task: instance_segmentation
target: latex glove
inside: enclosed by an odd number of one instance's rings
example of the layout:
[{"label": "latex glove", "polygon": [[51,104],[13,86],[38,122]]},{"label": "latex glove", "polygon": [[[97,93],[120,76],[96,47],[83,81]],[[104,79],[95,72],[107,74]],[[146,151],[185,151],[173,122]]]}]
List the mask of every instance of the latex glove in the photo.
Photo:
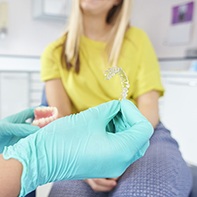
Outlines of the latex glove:
[{"label": "latex glove", "polygon": [[26,120],[30,118],[34,118],[34,110],[33,108],[29,108],[16,114],[9,116],[1,120],[0,121],[0,152],[1,154],[5,146],[7,146],[12,145],[19,141],[22,138],[26,137],[26,136],[35,132],[40,128],[36,126],[32,126],[30,123],[26,123]]},{"label": "latex glove", "polygon": [[[57,120],[44,127],[37,132],[21,140],[13,146],[7,147],[5,148],[3,153],[4,159],[14,158],[20,161],[23,166],[23,171],[21,181],[21,189],[20,196],[23,196],[36,188],[40,185],[61,180],[93,178],[117,177],[123,173],[128,166],[143,155],[149,144],[149,139],[153,133],[153,129],[150,123],[145,119],[134,105],[130,101],[125,100],[121,101],[111,101],[89,109],[78,114],[64,117]],[[119,124],[117,133],[106,132],[106,128],[108,124],[119,112],[123,114],[117,117],[116,124]]]},{"label": "latex glove", "polygon": [[[116,187],[119,177],[117,178],[109,178],[105,177],[107,178],[88,179],[84,181],[96,192],[108,192],[112,190]],[[129,122],[128,122],[130,114],[123,110],[121,114],[121,112],[120,112],[113,118],[107,126],[106,128],[108,132],[112,132],[111,133],[124,131],[125,126],[126,127],[129,127]],[[145,152],[145,151],[147,148],[147,143],[140,151]],[[136,155],[136,160],[138,159],[138,155],[140,157],[137,153]],[[123,109],[127,106],[122,106]],[[124,105],[124,102],[121,104]]]}]

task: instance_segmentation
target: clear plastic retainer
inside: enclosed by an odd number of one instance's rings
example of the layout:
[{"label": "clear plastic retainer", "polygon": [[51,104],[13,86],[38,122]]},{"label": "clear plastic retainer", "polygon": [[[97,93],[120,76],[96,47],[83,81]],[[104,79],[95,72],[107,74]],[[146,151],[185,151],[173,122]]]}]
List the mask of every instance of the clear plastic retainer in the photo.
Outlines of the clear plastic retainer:
[{"label": "clear plastic retainer", "polygon": [[117,74],[120,76],[120,80],[122,88],[122,92],[120,97],[119,100],[126,99],[129,89],[130,86],[128,78],[126,74],[123,70],[123,69],[117,66],[113,66],[115,67],[111,67],[106,70],[104,74],[106,79],[109,80],[114,76]]}]

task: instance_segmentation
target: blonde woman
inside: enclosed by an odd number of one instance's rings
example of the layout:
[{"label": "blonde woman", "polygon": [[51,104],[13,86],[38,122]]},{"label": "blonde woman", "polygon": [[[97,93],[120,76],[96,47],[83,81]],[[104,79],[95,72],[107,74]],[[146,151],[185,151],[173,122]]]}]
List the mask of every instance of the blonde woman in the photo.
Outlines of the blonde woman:
[{"label": "blonde woman", "polygon": [[[107,101],[119,98],[123,89],[126,87],[126,98],[134,102],[143,115],[150,121],[155,129],[150,146],[144,157],[132,164],[121,177],[108,178],[102,179],[92,179],[76,181],[66,181],[55,183],[50,193],[49,197],[74,197],[78,196],[83,197],[94,197],[114,196],[112,197],[144,196],[187,197],[190,191],[192,183],[191,175],[189,170],[179,151],[177,142],[171,137],[170,132],[159,122],[158,103],[159,97],[163,95],[164,90],[160,78],[159,67],[155,53],[147,36],[143,31],[130,25],[129,23],[131,10],[131,0],[73,0],[73,6],[67,30],[63,36],[48,46],[42,56],[42,67],[41,76],[46,86],[46,95],[47,101],[50,106],[57,106],[59,113],[59,117],[65,116],[74,113],[79,112]],[[110,72],[109,68],[116,68],[125,75],[111,73],[111,80],[106,80],[104,72],[108,71]],[[123,78],[127,81],[127,86],[121,85]]]}]

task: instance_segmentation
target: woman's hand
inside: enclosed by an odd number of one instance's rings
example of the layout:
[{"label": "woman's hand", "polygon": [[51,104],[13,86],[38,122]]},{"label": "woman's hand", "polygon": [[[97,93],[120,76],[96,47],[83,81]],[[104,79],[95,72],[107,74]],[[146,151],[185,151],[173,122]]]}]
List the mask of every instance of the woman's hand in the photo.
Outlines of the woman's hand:
[{"label": "woman's hand", "polygon": [[108,192],[112,190],[116,187],[118,178],[108,178],[110,179],[106,178],[105,179],[99,178],[101,179],[88,179],[84,181],[88,184],[89,184],[90,187],[96,192]]},{"label": "woman's hand", "polygon": [[1,120],[0,121],[0,152],[1,154],[5,146],[13,145],[14,144],[20,140],[20,139],[25,137],[39,130],[39,127],[35,126],[33,126],[29,123],[26,122],[26,120],[30,118],[33,119],[34,117],[34,110],[33,108],[29,108],[16,114],[9,116]]}]

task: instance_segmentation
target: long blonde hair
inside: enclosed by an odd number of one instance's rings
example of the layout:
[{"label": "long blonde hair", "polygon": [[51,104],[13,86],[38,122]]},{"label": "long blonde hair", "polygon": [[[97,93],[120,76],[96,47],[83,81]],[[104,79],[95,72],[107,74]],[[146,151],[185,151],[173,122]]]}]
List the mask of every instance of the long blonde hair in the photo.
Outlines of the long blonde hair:
[{"label": "long blonde hair", "polygon": [[[110,33],[111,34],[110,38],[112,38],[107,42],[107,46],[106,49],[108,53],[108,61],[109,65],[116,66],[121,48],[125,32],[127,29],[129,25],[131,6],[132,0],[122,0],[120,4],[118,5],[113,7],[109,12],[107,16],[106,21],[108,24],[112,24],[112,29]],[[82,12],[80,8],[80,0],[73,0],[73,4],[69,22],[68,27],[65,33],[67,37],[65,45],[65,54],[67,66],[68,70],[72,65],[71,63],[73,60],[74,64],[76,73],[77,72],[79,72],[79,45],[80,37],[83,33],[83,23]]]}]

